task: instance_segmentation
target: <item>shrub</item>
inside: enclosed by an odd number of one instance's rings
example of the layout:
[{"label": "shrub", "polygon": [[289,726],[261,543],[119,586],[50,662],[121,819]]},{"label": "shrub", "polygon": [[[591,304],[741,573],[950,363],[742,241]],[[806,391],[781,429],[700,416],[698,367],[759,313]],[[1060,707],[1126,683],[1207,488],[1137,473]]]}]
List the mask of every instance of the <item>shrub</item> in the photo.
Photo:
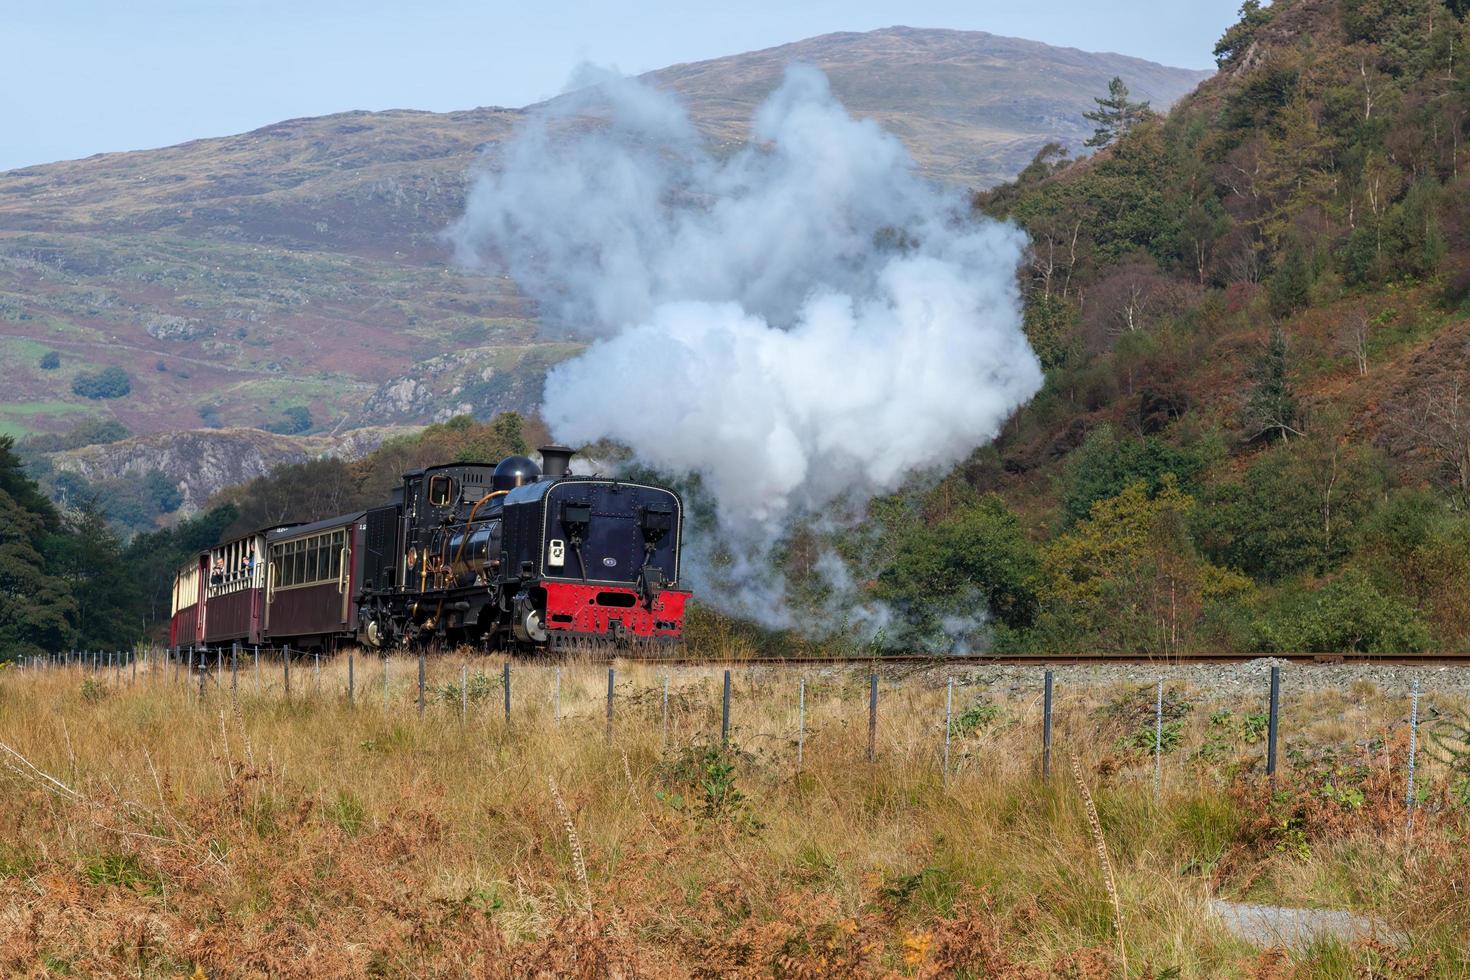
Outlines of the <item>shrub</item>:
[{"label": "shrub", "polygon": [[1385,595],[1376,588],[1363,572],[1351,570],[1339,578],[1313,591],[1288,596],[1264,616],[1255,629],[1252,642],[1255,649],[1262,652],[1414,652],[1426,649],[1431,641],[1429,629],[1414,608],[1398,598]]},{"label": "shrub", "polygon": [[77,375],[72,382],[72,392],[79,396],[96,400],[121,398],[131,393],[131,383],[129,375],[119,367],[108,367],[96,372],[84,372]]},{"label": "shrub", "polygon": [[284,410],[282,419],[265,425],[266,431],[287,435],[303,434],[311,429],[313,422],[308,408],[301,406],[293,406]]},{"label": "shrub", "polygon": [[43,370],[51,371],[60,367],[60,356],[58,351],[51,351],[42,356],[39,362],[39,367]]}]

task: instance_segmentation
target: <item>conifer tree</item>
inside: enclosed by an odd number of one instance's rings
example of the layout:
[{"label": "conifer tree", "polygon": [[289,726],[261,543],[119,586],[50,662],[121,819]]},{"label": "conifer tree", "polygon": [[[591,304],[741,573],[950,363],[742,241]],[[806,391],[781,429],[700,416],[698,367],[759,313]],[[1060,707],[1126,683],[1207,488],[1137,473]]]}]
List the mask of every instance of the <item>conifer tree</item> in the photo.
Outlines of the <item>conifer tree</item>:
[{"label": "conifer tree", "polygon": [[1129,89],[1120,77],[1114,77],[1110,83],[1107,97],[1094,99],[1098,107],[1095,111],[1084,113],[1084,118],[1096,124],[1094,135],[1086,141],[1086,146],[1100,148],[1110,145],[1151,114],[1148,101],[1134,102],[1129,100]]},{"label": "conifer tree", "polygon": [[1246,403],[1245,416],[1251,439],[1280,434],[1283,441],[1287,441],[1290,435],[1303,435],[1297,427],[1298,404],[1292,381],[1288,342],[1280,327],[1274,327],[1265,348],[1247,373],[1254,386]]}]

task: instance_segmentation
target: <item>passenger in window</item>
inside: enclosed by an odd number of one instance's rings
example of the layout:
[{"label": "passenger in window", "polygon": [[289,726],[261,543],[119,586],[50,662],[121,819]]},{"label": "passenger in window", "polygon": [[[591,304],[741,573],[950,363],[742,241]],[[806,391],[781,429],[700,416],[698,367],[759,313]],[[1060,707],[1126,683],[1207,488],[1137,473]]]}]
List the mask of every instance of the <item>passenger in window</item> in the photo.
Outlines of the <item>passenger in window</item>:
[{"label": "passenger in window", "polygon": [[222,559],[216,559],[213,566],[210,581],[210,585],[220,585],[224,577],[224,563]]}]

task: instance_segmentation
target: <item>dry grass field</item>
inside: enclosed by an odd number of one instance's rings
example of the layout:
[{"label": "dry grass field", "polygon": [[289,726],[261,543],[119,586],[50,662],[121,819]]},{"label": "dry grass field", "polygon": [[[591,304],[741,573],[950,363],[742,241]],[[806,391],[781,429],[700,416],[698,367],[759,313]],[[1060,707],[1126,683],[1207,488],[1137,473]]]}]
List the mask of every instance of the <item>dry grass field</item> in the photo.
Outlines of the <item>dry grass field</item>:
[{"label": "dry grass field", "polygon": [[[946,672],[883,670],[873,760],[868,759],[868,670],[749,668],[733,672],[730,745],[720,746],[720,670],[619,665],[609,737],[606,665],[513,663],[509,724],[498,659],[431,657],[423,715],[418,712],[415,661],[370,659],[355,661],[356,700],[347,701],[347,660],[295,662],[287,698],[279,661],[200,684],[158,664],[132,672],[0,670],[0,972],[7,976],[780,977],[1446,977],[1470,975],[1470,865],[1467,811],[1451,797],[1458,775],[1426,748],[1430,723],[1464,709],[1455,696],[1425,692],[1418,809],[1410,832],[1404,804],[1407,700],[1370,682],[1304,695],[1283,715],[1282,770],[1273,787],[1262,774],[1261,698],[1177,681],[1167,686],[1160,798],[1154,796],[1152,685],[1058,683],[1052,776],[1040,777],[1040,671],[1003,685],[963,675],[954,690],[948,777],[944,772]],[[1207,908],[1211,896],[1365,911],[1383,922],[1383,938],[1264,950],[1233,937]],[[1098,836],[1117,892],[1110,897]]]}]

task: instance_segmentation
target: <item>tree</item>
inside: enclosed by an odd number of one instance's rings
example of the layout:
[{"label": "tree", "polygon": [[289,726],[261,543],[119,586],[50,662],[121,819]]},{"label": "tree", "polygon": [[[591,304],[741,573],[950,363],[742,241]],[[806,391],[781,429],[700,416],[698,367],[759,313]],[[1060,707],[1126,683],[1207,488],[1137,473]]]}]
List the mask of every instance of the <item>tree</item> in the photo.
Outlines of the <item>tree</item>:
[{"label": "tree", "polygon": [[50,571],[44,549],[62,529],[58,513],[33,482],[25,476],[10,437],[0,435],[0,659],[52,651],[67,645],[72,641],[77,609],[75,601],[65,582]]},{"label": "tree", "polygon": [[121,542],[110,526],[96,499],[87,497],[79,502],[65,517],[66,534],[59,536],[51,550],[49,566],[65,582],[76,604],[77,643],[85,647],[98,646],[115,648],[129,645],[140,637],[142,629],[141,587],[133,569],[124,561]]},{"label": "tree", "polygon": [[1337,342],[1340,349],[1348,354],[1354,359],[1360,377],[1367,376],[1369,344],[1373,327],[1373,319],[1365,308],[1361,307],[1349,313],[1337,333]]},{"label": "tree", "polygon": [[937,525],[924,526],[904,539],[891,563],[879,577],[879,597],[894,605],[919,625],[922,632],[937,625],[941,616],[974,612],[973,601],[982,597],[990,616],[1011,630],[1029,627],[1036,613],[1037,553],[1018,519],[998,496],[992,494]]},{"label": "tree", "polygon": [[1248,377],[1253,385],[1245,406],[1244,419],[1250,440],[1279,434],[1284,443],[1290,435],[1303,435],[1297,427],[1299,409],[1292,379],[1289,345],[1284,334],[1278,326],[1273,328],[1267,343],[1248,371]]},{"label": "tree", "polygon": [[1194,525],[1202,548],[1212,561],[1243,572],[1259,582],[1276,582],[1305,571],[1323,575],[1341,565],[1352,552],[1385,482],[1380,459],[1370,447],[1346,441],[1324,424],[1289,447],[1276,444],[1253,459],[1238,481],[1213,484],[1203,495]]},{"label": "tree", "polygon": [[1418,385],[1408,393],[1407,403],[1396,412],[1400,447],[1426,456],[1434,462],[1460,506],[1470,506],[1470,371],[1459,371],[1443,381]]},{"label": "tree", "polygon": [[125,397],[131,392],[131,381],[127,373],[119,367],[108,367],[96,372],[80,372],[72,381],[72,392],[79,396],[95,400]]},{"label": "tree", "polygon": [[1312,283],[1312,270],[1304,250],[1299,244],[1293,243],[1284,254],[1267,288],[1272,316],[1287,317],[1308,305],[1310,288]]},{"label": "tree", "polygon": [[43,370],[49,371],[58,369],[60,366],[60,356],[58,351],[51,351],[42,356],[39,362],[39,367]]},{"label": "tree", "polygon": [[1087,518],[1096,503],[1116,496],[1133,484],[1141,485],[1149,497],[1156,496],[1170,479],[1188,494],[1198,490],[1197,478],[1209,460],[1211,447],[1205,443],[1185,450],[1156,437],[1122,438],[1110,427],[1101,427],[1090,434],[1077,453],[1062,500],[1064,523],[1070,525]]},{"label": "tree", "polygon": [[1085,146],[1099,148],[1107,147],[1129,132],[1137,123],[1152,114],[1148,102],[1133,102],[1128,99],[1129,89],[1120,77],[1115,77],[1110,81],[1107,98],[1093,98],[1099,108],[1091,112],[1084,113],[1084,118],[1097,124],[1093,136],[1086,141]]},{"label": "tree", "polygon": [[1223,68],[1233,63],[1253,47],[1256,34],[1260,27],[1269,22],[1274,13],[1274,8],[1262,8],[1260,0],[1245,0],[1239,11],[1240,21],[1230,27],[1215,45],[1213,53],[1219,67]]},{"label": "tree", "polygon": [[265,426],[266,431],[288,435],[303,434],[311,429],[313,422],[309,409],[304,406],[290,406],[283,411],[281,420],[269,424]]},{"label": "tree", "polygon": [[1236,573],[1216,567],[1198,556],[1188,529],[1195,501],[1181,491],[1172,477],[1165,477],[1162,488],[1151,497],[1143,483],[1135,483],[1113,498],[1095,502],[1087,518],[1043,550],[1040,594],[1045,612],[1040,623],[1043,632],[1102,649],[1160,653],[1175,652],[1187,646],[1206,602],[1247,591],[1251,583]]}]

